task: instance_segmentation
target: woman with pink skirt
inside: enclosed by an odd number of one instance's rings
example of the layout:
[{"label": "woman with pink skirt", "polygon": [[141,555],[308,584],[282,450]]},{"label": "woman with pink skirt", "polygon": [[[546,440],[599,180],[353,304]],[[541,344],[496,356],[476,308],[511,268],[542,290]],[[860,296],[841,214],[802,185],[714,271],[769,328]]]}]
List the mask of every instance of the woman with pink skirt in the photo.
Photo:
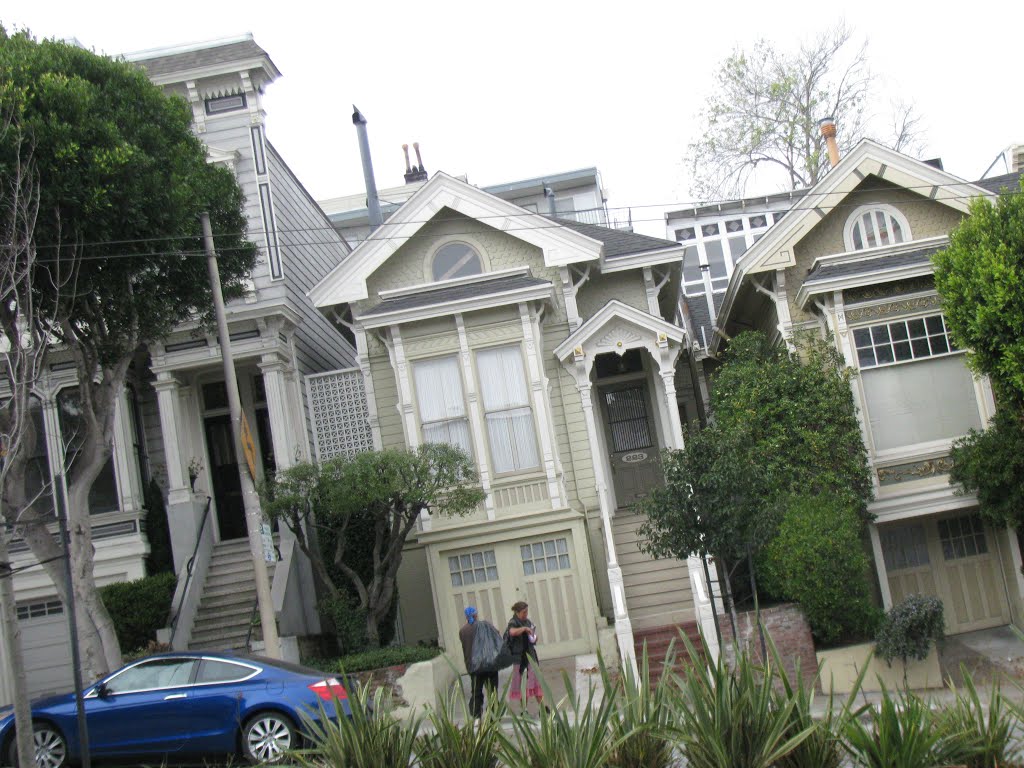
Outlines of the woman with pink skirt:
[{"label": "woman with pink skirt", "polygon": [[528,617],[528,603],[520,601],[511,606],[513,615],[509,622],[507,631],[510,638],[513,657],[513,673],[509,697],[512,702],[522,702],[522,711],[525,711],[530,697],[535,698],[546,711],[550,711],[543,703],[543,694],[538,675],[539,663],[535,646],[537,641],[537,628]]}]

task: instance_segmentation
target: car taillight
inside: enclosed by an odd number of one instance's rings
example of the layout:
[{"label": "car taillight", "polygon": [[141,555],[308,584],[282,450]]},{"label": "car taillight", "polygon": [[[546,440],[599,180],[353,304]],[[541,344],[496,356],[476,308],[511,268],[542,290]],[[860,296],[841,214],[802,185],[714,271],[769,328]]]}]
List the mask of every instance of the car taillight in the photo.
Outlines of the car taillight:
[{"label": "car taillight", "polygon": [[344,700],[347,699],[347,692],[343,684],[337,678],[328,678],[308,686],[310,690],[314,691],[321,699],[328,701],[334,699]]}]

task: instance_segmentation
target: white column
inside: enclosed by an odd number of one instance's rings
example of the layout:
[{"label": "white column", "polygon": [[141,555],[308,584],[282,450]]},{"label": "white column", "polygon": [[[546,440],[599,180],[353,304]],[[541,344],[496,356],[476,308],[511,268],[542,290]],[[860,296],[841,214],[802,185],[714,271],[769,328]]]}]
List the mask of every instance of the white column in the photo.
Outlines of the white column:
[{"label": "white column", "polygon": [[180,384],[169,372],[159,372],[154,387],[157,393],[162,439],[163,440],[169,492],[168,504],[186,503],[191,501],[191,492],[180,447],[179,424],[182,424],[179,391]]},{"label": "white column", "polygon": [[393,360],[399,397],[398,407],[401,415],[405,433],[407,446],[411,449],[417,448],[420,444],[419,434],[416,423],[415,410],[409,367],[400,330],[397,325],[391,327],[391,334],[393,342]]},{"label": "white column", "polygon": [[290,422],[288,405],[289,401],[288,390],[285,373],[289,366],[275,354],[271,353],[262,356],[259,369],[262,373],[268,411],[275,462],[278,471],[286,469],[294,463],[294,452],[291,440],[296,431]]},{"label": "white column", "polygon": [[682,423],[679,413],[675,383],[675,368],[681,348],[677,346],[671,347],[665,335],[659,333],[657,343],[660,350],[660,367],[659,371],[662,382],[670,429],[669,433],[670,447],[677,449],[682,449],[684,445]]},{"label": "white column", "polygon": [[526,303],[519,303],[519,310],[526,351],[527,367],[536,422],[540,428],[538,430],[543,463],[547,480],[549,497],[553,509],[563,508],[566,504],[563,498],[554,459],[553,439],[547,394],[544,384],[541,364],[539,360],[530,312]]},{"label": "white column", "polygon": [[888,581],[886,566],[885,568],[884,556],[877,524],[871,523],[868,527],[875,563],[883,604],[883,609],[887,611],[892,608],[893,602],[891,592]]},{"label": "white column", "polygon": [[471,436],[481,488],[485,494],[484,507],[488,519],[493,520],[496,516],[494,501],[491,491],[491,481],[485,442],[485,424],[472,366],[471,353],[463,315],[459,312],[455,317],[459,340],[463,384],[468,405],[468,414],[472,425]]},{"label": "white column", "polygon": [[658,304],[658,292],[659,286],[655,283],[652,268],[648,266],[643,268],[643,277],[648,306],[648,312],[655,317],[661,317],[660,308]]},{"label": "white column", "polygon": [[789,350],[794,351],[792,320],[787,296],[785,271],[779,268],[775,273],[775,302],[778,321],[778,329]]},{"label": "white column", "polygon": [[126,512],[138,512],[144,507],[144,497],[141,478],[134,448],[135,438],[132,418],[128,401],[127,392],[123,390],[116,399],[113,428],[113,451],[112,456],[115,466],[115,471],[120,497],[120,509]]},{"label": "white column", "polygon": [[356,338],[357,364],[362,373],[370,426],[375,450],[379,450],[383,447],[380,429],[380,424],[371,369],[369,359],[368,340],[366,330],[360,325],[356,324],[353,329]]},{"label": "white column", "polygon": [[608,485],[598,437],[598,427],[593,405],[592,386],[589,377],[589,366],[581,348],[574,357],[576,368],[574,372],[585,418],[599,500],[606,552],[608,580],[612,599],[616,634],[623,663],[629,663],[636,671],[636,663],[633,633],[626,603],[622,570],[618,563],[616,549],[611,524],[611,511],[608,499]]}]

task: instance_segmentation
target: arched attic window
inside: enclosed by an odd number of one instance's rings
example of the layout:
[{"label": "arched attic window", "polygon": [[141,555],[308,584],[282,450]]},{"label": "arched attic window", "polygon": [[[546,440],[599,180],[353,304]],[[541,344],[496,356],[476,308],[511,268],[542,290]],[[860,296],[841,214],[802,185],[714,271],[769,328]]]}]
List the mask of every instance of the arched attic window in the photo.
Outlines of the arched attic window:
[{"label": "arched attic window", "polygon": [[890,205],[880,204],[874,204],[858,207],[847,220],[844,231],[844,238],[846,249],[851,251],[879,247],[901,243],[912,239],[909,224],[905,216],[898,210]]},{"label": "arched attic window", "polygon": [[483,271],[482,259],[476,250],[464,242],[451,242],[438,249],[433,256],[431,272],[434,280],[439,281],[467,277],[479,274]]}]

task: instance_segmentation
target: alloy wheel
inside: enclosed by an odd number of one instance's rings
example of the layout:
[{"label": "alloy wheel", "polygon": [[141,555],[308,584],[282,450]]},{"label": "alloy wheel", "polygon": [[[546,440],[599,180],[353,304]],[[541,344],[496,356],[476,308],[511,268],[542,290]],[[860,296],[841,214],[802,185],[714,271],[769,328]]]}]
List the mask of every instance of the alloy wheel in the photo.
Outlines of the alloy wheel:
[{"label": "alloy wheel", "polygon": [[37,726],[34,729],[35,765],[39,768],[63,768],[67,760],[67,747],[61,734],[49,726]]},{"label": "alloy wheel", "polygon": [[295,737],[294,729],[289,721],[282,716],[273,714],[262,714],[249,721],[244,732],[244,738],[246,755],[250,760],[260,763],[271,763],[280,760],[287,751],[292,748]]}]

